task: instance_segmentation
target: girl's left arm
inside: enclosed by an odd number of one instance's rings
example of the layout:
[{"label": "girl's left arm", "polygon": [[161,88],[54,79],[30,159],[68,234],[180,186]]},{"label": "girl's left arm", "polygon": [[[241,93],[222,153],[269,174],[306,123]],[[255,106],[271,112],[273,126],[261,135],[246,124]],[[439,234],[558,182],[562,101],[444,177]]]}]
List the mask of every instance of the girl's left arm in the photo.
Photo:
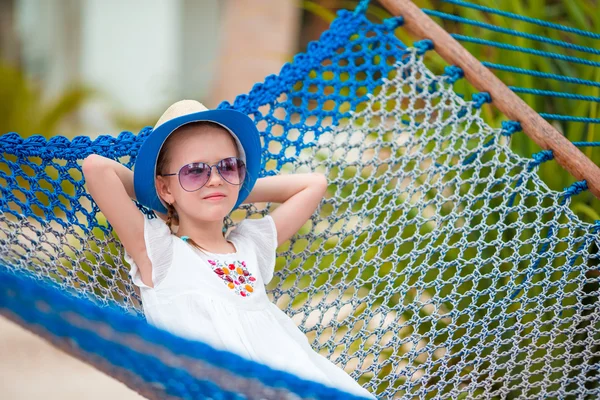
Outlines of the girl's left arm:
[{"label": "girl's left arm", "polygon": [[323,198],[328,185],[325,175],[318,173],[302,173],[298,174],[286,174],[261,178],[257,179],[254,188],[243,203],[269,202],[282,203],[269,215],[273,218],[277,231],[277,238],[278,246],[285,242],[296,233],[312,215]]}]

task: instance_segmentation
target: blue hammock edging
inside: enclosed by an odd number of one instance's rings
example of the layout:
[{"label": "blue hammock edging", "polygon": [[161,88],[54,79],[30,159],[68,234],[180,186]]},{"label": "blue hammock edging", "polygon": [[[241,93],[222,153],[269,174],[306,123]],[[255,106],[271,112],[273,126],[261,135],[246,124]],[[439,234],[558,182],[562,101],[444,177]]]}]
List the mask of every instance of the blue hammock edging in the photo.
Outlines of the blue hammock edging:
[{"label": "blue hammock edging", "polygon": [[[210,395],[220,399],[241,399],[240,395],[223,389],[208,381],[197,378],[182,368],[167,365],[154,354],[145,354],[118,341],[126,341],[131,334],[141,341],[154,345],[160,343],[161,350],[176,358],[183,357],[202,362],[212,367],[234,375],[245,381],[256,380],[270,390],[282,390],[298,396],[309,397],[314,396],[320,399],[359,399],[363,398],[311,381],[304,380],[290,373],[279,371],[229,352],[215,349],[207,344],[182,338],[153,326],[138,318],[113,307],[101,307],[88,300],[73,296],[50,283],[10,273],[11,268],[0,264],[0,309],[3,314],[12,314],[24,325],[39,328],[56,338],[69,338],[71,346],[75,346],[87,354],[100,356],[113,365],[131,372],[148,385],[162,387],[166,393],[184,398],[191,396]],[[85,321],[85,325],[80,322],[75,316]]]}]

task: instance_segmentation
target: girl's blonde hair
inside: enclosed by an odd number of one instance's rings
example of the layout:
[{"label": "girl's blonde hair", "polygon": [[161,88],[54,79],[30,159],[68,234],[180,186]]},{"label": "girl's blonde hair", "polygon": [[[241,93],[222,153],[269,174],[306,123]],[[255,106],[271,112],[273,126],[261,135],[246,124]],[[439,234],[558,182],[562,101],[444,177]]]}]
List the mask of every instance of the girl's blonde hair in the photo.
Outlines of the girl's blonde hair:
[{"label": "girl's blonde hair", "polygon": [[[167,139],[163,145],[157,159],[156,170],[156,175],[168,173],[166,169],[170,161],[169,155],[171,147],[174,142],[173,138],[182,127],[172,133]],[[179,225],[179,217],[175,208],[172,204],[168,203],[167,204],[168,217],[166,222],[172,232],[172,224]],[[199,128],[210,126],[216,127],[225,130],[221,125],[212,122],[202,121],[184,125],[186,128],[191,126]],[[209,251],[204,249],[190,238],[186,241],[201,251]],[[236,145],[236,156],[239,156],[239,153]],[[223,228],[223,237],[225,237],[226,230]],[[246,185],[246,179],[240,188]],[[234,138],[230,136],[232,141],[236,144]],[[228,217],[225,217],[223,222],[225,225],[225,219]]]}]

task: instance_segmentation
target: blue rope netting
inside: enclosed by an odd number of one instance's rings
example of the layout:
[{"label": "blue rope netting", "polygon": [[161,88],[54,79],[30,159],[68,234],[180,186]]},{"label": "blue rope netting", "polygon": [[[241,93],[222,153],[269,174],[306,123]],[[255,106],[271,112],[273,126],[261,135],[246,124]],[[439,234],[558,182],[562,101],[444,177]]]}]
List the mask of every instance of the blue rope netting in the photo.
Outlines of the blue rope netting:
[{"label": "blue rope netting", "polygon": [[[261,176],[308,171],[324,172],[332,184],[305,232],[300,232],[278,251],[277,271],[267,290],[273,302],[293,318],[316,350],[342,367],[369,390],[382,398],[597,398],[600,394],[600,313],[598,275],[599,223],[585,224],[568,208],[572,197],[588,189],[586,181],[576,182],[561,192],[551,191],[537,175],[539,166],[555,157],[550,151],[538,152],[530,160],[514,154],[505,142],[522,129],[518,121],[506,121],[496,130],[481,118],[482,106],[493,99],[487,92],[476,93],[469,102],[454,92],[453,84],[463,77],[462,69],[449,65],[442,76],[433,75],[422,62],[424,53],[435,50],[430,40],[420,41],[408,48],[391,33],[403,20],[395,17],[377,25],[364,17],[368,1],[361,1],[355,12],[341,11],[329,30],[276,74],[220,108],[232,108],[250,115],[259,127],[263,149]],[[85,188],[80,163],[88,154],[101,154],[131,168],[150,127],[135,134],[126,131],[115,137],[20,137],[16,132],[0,136],[0,265],[0,312],[100,368],[150,398],[352,398],[346,394],[161,331],[143,321],[139,300],[122,261],[122,248]],[[259,210],[256,205],[243,205],[246,216],[267,213],[271,204]],[[597,146],[597,142],[577,142],[581,146]],[[138,204],[143,213],[153,213]]]},{"label": "blue rope netting", "polygon": [[473,3],[460,0],[441,0],[444,2],[468,8],[470,8],[498,15],[517,20],[523,21],[556,30],[567,32],[594,39],[600,39],[600,34],[598,33],[578,29],[567,26],[546,21],[525,16],[480,5]]},{"label": "blue rope netting", "polygon": [[[575,50],[591,54],[600,55],[600,50],[586,46],[583,46],[567,42],[560,40],[556,40],[542,36],[514,30],[497,26],[487,23],[470,19],[434,10],[423,9],[423,11],[428,15],[464,24],[467,24],[483,28],[500,33],[524,38],[543,43],[545,43],[568,49]],[[521,50],[520,48],[516,47],[515,50]]]},{"label": "blue rope netting", "polygon": [[528,69],[483,61],[482,64],[488,68],[519,74],[527,75],[542,79],[550,79],[568,83],[596,87],[600,87],[600,82],[582,79],[558,74],[542,72]]}]

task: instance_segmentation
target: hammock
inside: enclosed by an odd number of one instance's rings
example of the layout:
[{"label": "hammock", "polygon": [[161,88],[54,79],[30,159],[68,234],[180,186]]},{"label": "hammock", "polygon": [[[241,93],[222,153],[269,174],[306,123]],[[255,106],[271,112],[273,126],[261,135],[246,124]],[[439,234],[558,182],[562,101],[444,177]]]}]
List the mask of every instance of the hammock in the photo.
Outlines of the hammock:
[{"label": "hammock", "polygon": [[[392,33],[404,22],[399,16],[373,23],[367,17],[365,0],[353,11],[341,11],[322,37],[275,75],[220,108],[234,108],[252,116],[261,132],[263,146],[262,175],[316,171],[329,176],[329,192],[305,227],[278,251],[276,274],[268,288],[270,298],[304,330],[312,346],[351,374],[360,383],[380,398],[595,398],[599,396],[600,330],[597,271],[600,223],[584,223],[568,208],[573,196],[588,189],[588,181],[578,180],[562,192],[553,191],[537,176],[538,167],[557,155],[548,149],[527,158],[514,154],[507,143],[522,127],[509,119],[496,129],[482,119],[482,106],[493,98],[484,92],[467,101],[453,91],[464,70],[451,65],[439,76],[428,70],[422,57],[435,46],[428,39],[407,47]],[[150,398],[354,398],[347,394],[162,331],[144,322],[139,298],[123,264],[123,249],[84,186],[80,162],[92,152],[111,158],[131,168],[150,127],[136,134],[102,135],[92,141],[89,137],[20,137],[16,132],[0,136],[0,313]],[[232,213],[226,224],[231,227],[243,218],[267,214],[273,205],[260,208],[251,203]],[[141,211],[151,216],[153,212],[138,204]]]}]

